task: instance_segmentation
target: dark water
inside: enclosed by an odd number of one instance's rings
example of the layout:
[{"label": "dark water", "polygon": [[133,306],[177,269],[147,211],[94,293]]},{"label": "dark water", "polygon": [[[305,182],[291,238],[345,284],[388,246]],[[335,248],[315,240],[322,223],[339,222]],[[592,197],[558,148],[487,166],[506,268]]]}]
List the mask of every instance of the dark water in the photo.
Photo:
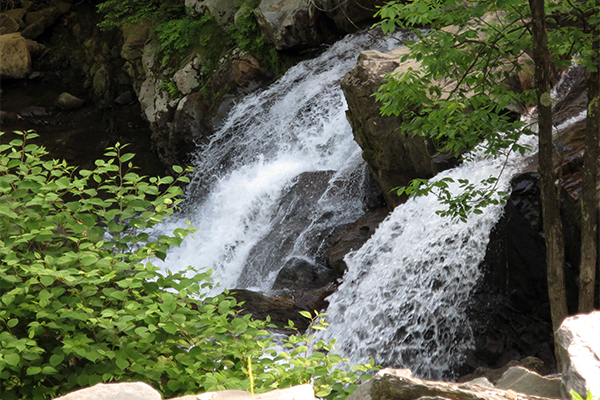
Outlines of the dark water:
[{"label": "dark water", "polygon": [[[138,102],[123,106],[115,103],[101,109],[89,100],[84,90],[79,88],[76,81],[68,88],[53,82],[49,77],[33,80],[10,80],[1,82],[2,94],[0,108],[3,112],[10,112],[19,114],[16,120],[2,120],[1,131],[8,133],[0,138],[1,142],[6,143],[15,138],[13,131],[33,130],[41,136],[33,142],[47,148],[52,158],[66,160],[69,164],[88,169],[93,168],[95,160],[103,157],[106,147],[113,146],[116,142],[131,143],[126,152],[136,153],[133,163],[140,168],[138,173],[145,175],[164,175],[166,169],[152,148],[150,127],[142,117]],[[64,90],[87,101],[82,108],[72,111],[63,110],[55,104],[58,97]]]}]

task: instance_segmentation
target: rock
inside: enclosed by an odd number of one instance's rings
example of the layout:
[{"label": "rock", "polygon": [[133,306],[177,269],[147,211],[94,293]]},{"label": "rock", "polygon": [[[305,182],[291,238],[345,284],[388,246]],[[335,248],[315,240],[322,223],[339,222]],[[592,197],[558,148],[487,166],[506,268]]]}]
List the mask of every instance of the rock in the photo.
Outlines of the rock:
[{"label": "rock", "polygon": [[230,390],[214,392],[207,392],[197,395],[191,395],[169,399],[172,400],[252,400],[250,399],[259,400],[314,400],[314,392],[311,384],[305,384],[284,389],[274,390],[269,392],[253,395],[247,392],[239,390]]},{"label": "rock", "polygon": [[190,15],[195,16],[208,12],[214,16],[216,22],[222,27],[226,28],[233,24],[235,14],[237,9],[236,5],[239,5],[237,0],[185,0],[185,5],[187,10]]},{"label": "rock", "polygon": [[384,375],[390,375],[398,377],[412,378],[412,373],[410,369],[399,369],[385,368],[377,372],[374,378],[371,379],[359,386],[346,400],[372,400],[371,391],[375,378],[380,377]]},{"label": "rock", "polygon": [[593,399],[600,398],[600,342],[599,338],[600,326],[600,310],[589,314],[581,314],[566,318],[556,333],[556,339],[559,345],[559,351],[562,364],[562,388],[564,398],[569,398],[570,391],[575,391],[585,399],[587,390],[591,390]]},{"label": "rock", "polygon": [[529,356],[521,360],[513,360],[503,367],[496,369],[481,367],[477,368],[474,372],[460,378],[457,382],[469,382],[479,378],[484,378],[494,384],[498,382],[509,368],[514,367],[521,367],[533,372],[535,372],[541,375],[545,375],[548,370],[544,362],[538,358]]},{"label": "rock", "polygon": [[244,54],[241,58],[237,59],[232,62],[232,70],[235,82],[241,86],[245,86],[258,78],[261,74],[261,70],[259,62],[256,58],[249,54]]},{"label": "rock", "polygon": [[46,46],[42,44],[30,39],[26,39],[26,41],[27,47],[32,58],[37,58],[43,55],[46,50],[47,50]]},{"label": "rock", "polygon": [[45,29],[54,24],[58,18],[62,15],[60,10],[56,7],[49,7],[51,8],[46,8],[39,11],[29,12],[25,15],[25,20],[26,28],[22,32],[23,37],[30,39],[34,39],[43,33]]},{"label": "rock", "polygon": [[200,85],[200,78],[199,73],[201,65],[201,60],[199,56],[195,56],[191,61],[175,73],[173,77],[173,81],[177,86],[178,90],[184,95],[188,95],[193,91],[198,89]]},{"label": "rock", "polygon": [[405,185],[414,178],[428,178],[432,176],[431,155],[437,154],[433,143],[422,137],[414,137],[398,130],[402,125],[402,118],[380,116],[380,105],[374,100],[373,95],[385,81],[386,74],[403,71],[409,68],[419,68],[413,61],[400,62],[400,57],[408,51],[405,47],[385,54],[375,51],[364,51],[360,53],[356,67],[343,77],[341,83],[348,105],[347,117],[353,129],[355,140],[363,150],[363,157],[369,165],[389,207],[392,208],[404,201],[390,191],[395,187]]},{"label": "rock", "polygon": [[[309,216],[313,212],[314,204],[320,199],[327,188],[334,173],[333,171],[318,171],[314,172],[306,172],[299,175],[292,186],[282,196],[271,221],[271,228],[264,238],[257,243],[250,252],[243,270],[237,283],[243,287],[248,287],[251,282],[259,282],[269,275],[278,273],[285,264],[301,235],[303,240],[303,255],[310,257],[316,256],[323,238],[333,229],[324,221],[323,231],[316,232],[312,230],[308,232],[312,225],[316,225]],[[320,227],[315,226],[318,231]]]},{"label": "rock", "polygon": [[[422,380],[401,374],[394,374],[388,369],[381,371],[373,378],[362,386],[369,385],[370,389],[359,392],[360,388],[354,393],[360,393],[355,398],[354,394],[347,399],[350,400],[360,400],[364,399],[379,400],[387,400],[391,399],[400,400],[434,399],[471,400],[515,400],[522,399],[523,395],[510,390],[506,391],[498,389],[490,390],[490,388],[466,383],[462,384]],[[542,397],[537,397],[537,399],[545,399]]]},{"label": "rock", "polygon": [[113,383],[107,384],[101,383],[94,386],[76,391],[55,399],[56,400],[162,400],[161,394],[155,390],[148,384],[140,382],[132,382],[130,383]]},{"label": "rock", "polygon": [[2,54],[2,61],[0,64],[0,77],[3,79],[9,78],[16,79],[26,78],[31,72],[31,57],[27,47],[26,40],[18,33],[10,33],[12,34],[0,35],[0,54]]},{"label": "rock", "polygon": [[466,382],[467,385],[476,385],[482,387],[493,389],[496,387],[485,377],[481,377],[470,381]]},{"label": "rock", "polygon": [[351,251],[355,251],[361,248],[364,243],[368,240],[375,231],[381,222],[386,218],[389,213],[388,208],[379,208],[366,214],[359,219],[346,230],[342,232],[333,239],[331,245],[325,253],[326,263],[329,268],[334,271],[336,276],[342,276],[348,268],[343,258]]},{"label": "rock", "polygon": [[316,7],[324,12],[328,19],[332,20],[337,30],[341,32],[348,33],[357,31],[365,22],[369,22],[374,20],[373,16],[377,11],[380,6],[384,5],[386,1],[382,0],[315,0]]},{"label": "rock", "polygon": [[11,33],[18,32],[19,28],[20,28],[18,22],[13,18],[3,13],[1,14],[0,15],[0,35],[10,34]]},{"label": "rock", "polygon": [[177,159],[182,159],[199,144],[203,143],[213,133],[208,118],[209,103],[200,92],[196,92],[186,96],[179,101],[174,115],[169,137],[169,144],[173,149],[176,154]]},{"label": "rock", "polygon": [[98,99],[107,99],[111,97],[110,89],[111,79],[109,69],[105,66],[101,66],[95,73],[93,77],[93,82],[92,84],[94,96]]},{"label": "rock", "polygon": [[150,23],[146,21],[136,25],[123,28],[124,42],[121,52],[121,57],[131,62],[141,59],[143,54],[143,49],[149,39],[151,27]]},{"label": "rock", "polygon": [[321,13],[316,8],[312,2],[301,0],[262,0],[259,7],[254,10],[255,16],[266,41],[273,43],[277,50],[281,50],[299,47],[305,47],[318,44],[323,40],[323,35],[317,25],[317,15]]},{"label": "rock", "polygon": [[114,99],[114,102],[120,105],[125,105],[129,104],[134,100],[134,96],[132,92],[130,91],[126,91],[122,93],[118,96],[118,97]]},{"label": "rock", "polygon": [[0,14],[1,15],[9,16],[10,17],[16,21],[21,20],[22,22],[24,17],[27,13],[27,9],[23,8],[13,8],[15,9],[7,10],[5,11]]},{"label": "rock", "polygon": [[18,121],[19,117],[16,113],[2,110],[0,110],[0,125],[5,126],[5,125],[9,125],[13,123]]},{"label": "rock", "polygon": [[36,117],[47,116],[48,114],[47,110],[43,107],[39,106],[30,106],[21,110],[19,114],[20,115],[24,117]]},{"label": "rock", "polygon": [[260,293],[243,289],[233,289],[230,294],[239,302],[244,302],[242,309],[241,316],[250,313],[254,318],[263,320],[270,315],[271,322],[281,329],[288,325],[288,321],[293,321],[295,326],[301,331],[307,330],[309,324],[309,320],[298,313],[306,309],[296,306],[294,299],[290,297],[268,297]]},{"label": "rock", "polygon": [[325,286],[334,279],[334,277],[331,270],[324,267],[300,258],[293,257],[286,261],[284,267],[280,270],[274,283],[272,289],[277,289],[306,290],[313,289]]},{"label": "rock", "polygon": [[521,367],[510,367],[503,375],[496,385],[497,389],[511,390],[528,395],[542,397],[558,399],[562,399],[561,390],[561,378],[547,378]]},{"label": "rock", "polygon": [[75,110],[81,108],[85,102],[85,100],[76,97],[66,92],[64,92],[59,96],[57,100],[57,104],[62,108],[68,110]]}]

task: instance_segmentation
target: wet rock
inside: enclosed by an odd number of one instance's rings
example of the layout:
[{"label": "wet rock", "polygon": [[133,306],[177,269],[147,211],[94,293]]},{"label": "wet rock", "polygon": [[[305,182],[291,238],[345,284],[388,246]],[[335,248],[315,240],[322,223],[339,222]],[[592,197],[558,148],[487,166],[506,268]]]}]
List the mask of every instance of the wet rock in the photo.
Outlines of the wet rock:
[{"label": "wet rock", "polygon": [[354,138],[363,151],[363,157],[369,165],[389,207],[392,208],[404,201],[391,191],[395,187],[405,185],[414,178],[428,178],[433,176],[430,154],[436,154],[433,144],[424,138],[403,134],[398,130],[402,125],[402,119],[394,116],[386,117],[380,115],[380,106],[372,96],[384,82],[386,74],[418,67],[412,61],[400,62],[400,56],[407,51],[403,48],[385,54],[375,51],[364,51],[360,53],[356,67],[343,77],[341,83],[348,105],[347,117],[353,129]]},{"label": "wet rock", "polygon": [[311,213],[313,213],[314,204],[319,200],[329,185],[329,181],[333,175],[333,171],[305,172],[298,176],[292,187],[283,195],[273,216],[269,233],[253,247],[247,259],[246,264],[238,281],[239,285],[243,287],[251,286],[252,282],[261,282],[270,274],[277,273],[285,264],[295,247],[298,239],[302,234],[304,250],[303,254],[310,255],[318,254],[319,247],[326,235],[329,228],[325,228],[323,232],[313,232],[307,235],[305,231],[312,225]]},{"label": "wet rock", "polygon": [[148,384],[140,382],[130,382],[126,383],[108,383],[110,384],[101,383],[88,388],[82,389],[54,399],[56,400],[142,400],[162,400],[161,394],[154,389]]},{"label": "wet rock", "polygon": [[237,59],[232,62],[232,70],[235,82],[241,86],[245,86],[258,78],[261,74],[261,70],[259,62],[256,58],[249,54],[245,54],[239,59]]},{"label": "wet rock", "polygon": [[1,14],[0,15],[0,35],[3,35],[18,32],[18,31],[20,27],[17,21],[13,18],[3,13]]},{"label": "wet rock", "polygon": [[48,114],[47,110],[43,107],[39,106],[30,106],[21,110],[19,114],[24,117],[36,117],[47,116]]},{"label": "wet rock", "polygon": [[560,356],[562,363],[562,393],[564,398],[569,398],[571,390],[586,398],[587,390],[591,390],[593,399],[600,397],[600,340],[598,340],[598,332],[600,332],[600,312],[596,311],[589,314],[581,314],[566,318],[561,325],[556,334],[559,345]]},{"label": "wet rock", "polygon": [[94,75],[93,80],[93,93],[97,99],[107,99],[111,97],[110,88],[111,80],[110,73],[107,67],[103,66],[98,69]]},{"label": "wet rock", "polygon": [[263,0],[260,4],[254,11],[255,16],[266,41],[273,43],[277,50],[281,50],[299,47],[305,47],[319,44],[323,39],[323,35],[317,25],[317,15],[321,13],[314,5],[314,3],[301,0]]},{"label": "wet rock", "polygon": [[199,144],[204,142],[212,133],[212,131],[208,117],[209,104],[200,92],[196,92],[186,96],[180,100],[174,115],[169,138],[169,144],[177,155],[177,159],[182,159]]},{"label": "wet rock", "polygon": [[287,297],[268,297],[260,293],[243,289],[233,289],[230,294],[239,302],[244,302],[241,314],[244,315],[250,313],[257,319],[263,320],[270,315],[271,322],[281,329],[288,325],[288,320],[294,322],[294,326],[303,331],[309,326],[309,320],[298,314],[305,309],[297,306],[293,298],[288,295]]},{"label": "wet rock", "polygon": [[31,72],[31,58],[25,38],[18,33],[10,33],[12,34],[0,35],[0,54],[2,54],[2,61],[0,64],[0,77],[4,79],[7,78],[19,79],[26,78]]},{"label": "wet rock", "polygon": [[341,277],[348,268],[343,258],[351,251],[358,250],[372,235],[380,224],[390,212],[387,208],[380,208],[366,214],[332,240],[332,244],[328,249],[325,254],[327,266],[333,271],[336,277]]},{"label": "wet rock", "polygon": [[318,288],[326,285],[335,278],[332,270],[300,258],[292,257],[285,264],[278,274],[272,288],[273,290],[286,288],[292,290],[305,290]]},{"label": "wet rock", "polygon": [[62,108],[68,110],[75,110],[81,108],[85,102],[85,100],[76,97],[68,93],[64,92],[59,96],[57,100],[57,104]]}]

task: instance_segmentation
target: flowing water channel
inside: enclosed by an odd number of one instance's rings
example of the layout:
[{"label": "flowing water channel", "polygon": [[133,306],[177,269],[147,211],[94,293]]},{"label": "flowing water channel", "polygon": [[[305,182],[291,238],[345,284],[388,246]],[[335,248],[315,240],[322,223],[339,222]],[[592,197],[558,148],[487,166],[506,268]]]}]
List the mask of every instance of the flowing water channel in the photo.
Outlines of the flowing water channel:
[{"label": "flowing water channel", "polygon": [[[353,222],[366,211],[364,196],[365,166],[345,116],[346,104],[338,82],[355,64],[359,51],[369,49],[388,51],[399,46],[399,38],[379,39],[368,33],[343,39],[314,59],[302,62],[289,70],[285,76],[265,90],[248,96],[236,104],[210,143],[197,151],[195,165],[196,172],[187,193],[185,210],[179,219],[163,226],[164,231],[170,232],[188,219],[199,230],[169,254],[164,264],[177,271],[190,266],[212,269],[216,281],[224,288],[246,288],[264,291],[271,289],[277,273],[289,258],[297,258],[315,264],[315,246],[307,243],[326,228]],[[434,213],[440,206],[435,198],[424,197],[411,200],[395,209],[363,248],[347,257],[348,270],[338,291],[330,297],[328,315],[329,329],[319,338],[337,340],[337,351],[353,363],[364,362],[374,356],[376,363],[411,368],[418,377],[446,378],[474,342],[464,310],[468,296],[480,273],[478,267],[484,256],[491,228],[502,213],[502,206],[489,206],[481,215],[473,215],[464,223],[457,223]],[[524,162],[522,157],[492,159],[474,153],[471,160],[438,176],[477,182],[504,171],[498,184],[500,190],[507,189],[511,178]],[[311,207],[299,206],[300,200],[294,197],[282,207],[280,201],[289,196],[293,187],[300,184],[307,186],[299,190],[310,194]],[[292,221],[300,227],[299,231],[279,230],[275,237],[269,236],[276,225],[280,227]],[[320,190],[310,192],[315,181],[321,182]]]}]

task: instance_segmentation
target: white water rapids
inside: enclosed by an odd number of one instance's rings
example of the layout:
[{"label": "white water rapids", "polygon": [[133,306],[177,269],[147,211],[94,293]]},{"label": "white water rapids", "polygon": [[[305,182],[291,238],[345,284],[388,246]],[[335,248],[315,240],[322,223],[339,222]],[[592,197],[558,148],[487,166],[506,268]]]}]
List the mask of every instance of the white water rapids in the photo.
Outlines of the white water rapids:
[{"label": "white water rapids", "polygon": [[[233,107],[223,125],[214,135],[210,143],[198,150],[194,166],[196,173],[188,190],[186,211],[179,220],[161,226],[162,232],[170,232],[176,227],[183,226],[187,218],[198,231],[191,237],[186,239],[181,247],[170,252],[164,264],[173,270],[184,269],[189,265],[200,268],[212,269],[216,281],[224,288],[250,288],[264,291],[271,288],[278,270],[269,269],[258,277],[243,269],[254,246],[269,233],[272,226],[272,218],[276,216],[278,203],[283,194],[295,184],[298,176],[304,172],[329,171],[333,174],[328,185],[306,218],[308,227],[297,237],[279,239],[293,241],[293,248],[283,259],[294,257],[314,262],[314,254],[308,254],[303,245],[303,237],[315,236],[314,229],[323,228],[323,224],[332,227],[354,222],[366,211],[361,194],[365,168],[360,149],[353,139],[352,131],[345,117],[346,103],[339,82],[345,73],[355,66],[359,51],[367,49],[390,50],[399,45],[399,38],[389,37],[383,40],[367,33],[343,39],[314,59],[299,63],[266,90],[248,95]],[[257,263],[262,264],[264,260],[259,257]]]},{"label": "white water rapids", "polygon": [[[333,227],[356,221],[366,210],[362,194],[365,166],[345,116],[346,103],[338,82],[355,65],[359,51],[369,49],[388,51],[398,46],[398,39],[380,40],[366,33],[341,40],[315,59],[299,63],[266,90],[249,95],[233,107],[223,125],[208,144],[198,150],[194,165],[196,172],[187,193],[185,212],[176,220],[163,225],[160,230],[167,232],[184,225],[187,218],[198,231],[169,253],[164,264],[174,271],[189,267],[212,269],[216,281],[224,288],[248,288],[266,291],[270,289],[283,262],[293,257],[315,263],[315,257],[303,240],[328,226]],[[377,363],[399,365],[412,369],[416,375],[429,378],[443,378],[461,361],[466,350],[472,346],[473,340],[464,309],[470,291],[479,276],[478,266],[483,258],[491,229],[502,212],[502,206],[489,206],[482,215],[472,215],[466,223],[455,223],[434,213],[440,206],[434,197],[411,199],[394,211],[362,249],[347,257],[348,270],[338,291],[331,298],[327,317],[330,327],[320,338],[338,340],[337,352],[354,363],[365,362],[372,355]],[[307,226],[299,235],[277,238],[270,243],[260,242],[271,233],[273,221],[287,211],[278,208],[279,202],[299,180],[300,174],[327,171],[327,186],[304,217]],[[439,175],[476,182],[497,174],[506,159],[491,159],[475,155],[472,160]],[[499,184],[500,190],[508,188],[509,179],[521,167],[522,157],[513,157],[507,163]],[[279,242],[292,243],[274,266],[264,255],[280,251]],[[251,263],[257,270],[244,270]]]}]

